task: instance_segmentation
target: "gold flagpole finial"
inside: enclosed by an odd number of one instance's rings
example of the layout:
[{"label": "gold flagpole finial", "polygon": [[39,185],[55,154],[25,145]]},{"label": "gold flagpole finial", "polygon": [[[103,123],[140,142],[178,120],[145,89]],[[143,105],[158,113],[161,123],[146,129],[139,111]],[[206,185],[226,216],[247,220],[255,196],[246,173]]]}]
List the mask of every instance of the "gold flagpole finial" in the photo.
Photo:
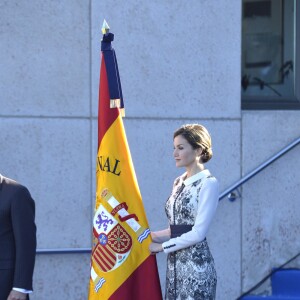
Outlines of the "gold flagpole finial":
[{"label": "gold flagpole finial", "polygon": [[105,19],[104,19],[102,27],[102,33],[103,35],[109,33],[109,30],[110,28],[108,24]]}]

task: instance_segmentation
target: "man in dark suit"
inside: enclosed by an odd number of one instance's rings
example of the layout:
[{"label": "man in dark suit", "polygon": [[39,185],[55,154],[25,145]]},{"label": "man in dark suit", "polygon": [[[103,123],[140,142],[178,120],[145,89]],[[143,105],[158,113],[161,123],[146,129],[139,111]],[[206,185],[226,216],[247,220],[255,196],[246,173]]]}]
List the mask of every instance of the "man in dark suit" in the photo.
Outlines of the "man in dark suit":
[{"label": "man in dark suit", "polygon": [[12,180],[3,176],[0,173],[0,300],[6,300],[29,299],[28,295],[32,292],[32,280],[35,260],[36,246],[35,206],[35,204],[27,188]]}]

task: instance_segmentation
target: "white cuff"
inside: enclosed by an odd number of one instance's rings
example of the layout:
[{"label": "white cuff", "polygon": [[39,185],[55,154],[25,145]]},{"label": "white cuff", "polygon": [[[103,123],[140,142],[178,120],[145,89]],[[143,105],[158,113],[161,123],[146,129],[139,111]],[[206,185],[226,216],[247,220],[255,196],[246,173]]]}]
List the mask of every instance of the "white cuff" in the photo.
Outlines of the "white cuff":
[{"label": "white cuff", "polygon": [[29,294],[32,293],[32,290],[29,290],[18,288],[13,287],[13,290],[23,293]]}]

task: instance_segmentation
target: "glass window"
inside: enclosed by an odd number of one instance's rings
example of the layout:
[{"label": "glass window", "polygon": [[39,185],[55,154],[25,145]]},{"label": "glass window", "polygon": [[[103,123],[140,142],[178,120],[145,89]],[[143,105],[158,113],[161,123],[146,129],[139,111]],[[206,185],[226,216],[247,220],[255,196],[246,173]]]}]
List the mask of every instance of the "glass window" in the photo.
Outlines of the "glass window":
[{"label": "glass window", "polygon": [[297,16],[299,10],[297,6],[296,0],[243,0],[242,11],[242,63],[241,74],[242,78],[241,82],[242,88],[242,108],[266,109],[295,108],[300,108],[299,95],[299,91],[297,91],[297,72],[299,69],[296,63],[296,50],[299,46],[296,38],[298,33]]}]

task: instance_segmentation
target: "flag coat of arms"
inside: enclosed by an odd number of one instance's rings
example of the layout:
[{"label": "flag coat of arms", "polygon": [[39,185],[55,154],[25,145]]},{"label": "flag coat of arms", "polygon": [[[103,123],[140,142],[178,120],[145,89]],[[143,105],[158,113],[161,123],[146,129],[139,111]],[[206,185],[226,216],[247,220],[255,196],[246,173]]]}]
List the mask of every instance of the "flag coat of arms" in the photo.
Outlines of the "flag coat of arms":
[{"label": "flag coat of arms", "polygon": [[117,300],[132,300],[145,299],[158,300],[162,299],[161,291],[155,256],[151,255],[148,248],[151,241],[150,232],[143,205],[134,169],[122,119],[124,106],[120,80],[115,52],[111,45],[114,35],[110,33],[108,25],[104,21],[103,36],[101,44],[101,59],[99,97],[98,132],[98,149],[96,165],[96,191],[95,212],[93,220],[93,243],[91,259],[91,269],[89,289],[89,300],[104,300],[108,299]]}]

